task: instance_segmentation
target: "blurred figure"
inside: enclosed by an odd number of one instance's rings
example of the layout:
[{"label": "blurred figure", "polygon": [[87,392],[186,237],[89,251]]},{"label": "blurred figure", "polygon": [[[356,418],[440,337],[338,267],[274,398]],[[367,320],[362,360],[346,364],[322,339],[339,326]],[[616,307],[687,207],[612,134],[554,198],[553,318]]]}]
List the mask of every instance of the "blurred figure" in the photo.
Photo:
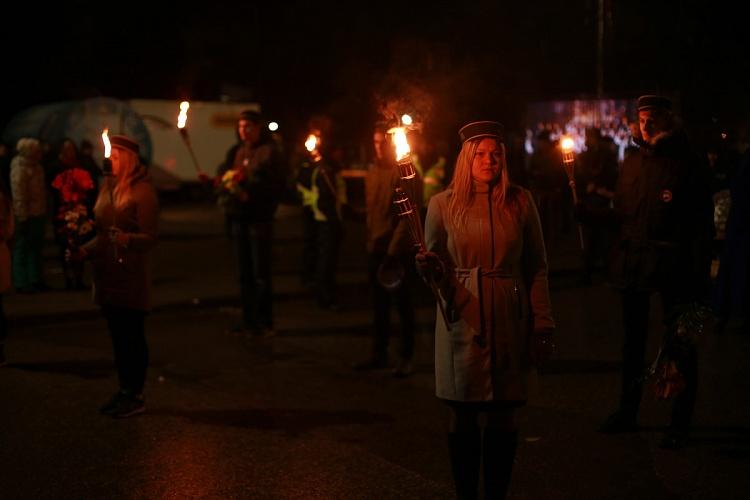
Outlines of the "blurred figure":
[{"label": "blurred figure", "polygon": [[4,143],[0,143],[0,180],[5,183],[5,186],[10,186],[10,165],[12,158],[12,152],[10,147]]},{"label": "blurred figure", "polygon": [[272,247],[274,218],[285,183],[284,171],[280,158],[261,115],[254,111],[243,111],[238,121],[239,143],[230,150],[225,164],[220,170],[222,180],[232,186],[223,205],[232,229],[232,237],[235,242],[240,278],[242,313],[242,323],[232,328],[235,333],[267,337],[275,334],[273,327],[272,281]]},{"label": "blurred figure", "polygon": [[56,174],[52,181],[53,195],[53,225],[56,241],[59,247],[61,268],[65,279],[65,286],[67,290],[83,290],[87,289],[83,282],[84,267],[82,261],[70,261],[66,256],[73,246],[80,246],[88,241],[93,235],[93,227],[89,220],[94,208],[90,203],[95,192],[95,184],[89,173],[80,167],[77,150],[74,141],[65,138],[58,147],[58,162],[51,170]]},{"label": "blurred figure", "polygon": [[4,294],[12,288],[11,269],[11,260],[9,244],[13,237],[14,229],[14,220],[11,200],[8,188],[0,178],[0,367],[6,364],[5,342],[8,332],[8,327],[4,309],[3,300]]},{"label": "blurred figure", "polygon": [[95,204],[98,191],[102,181],[102,171],[93,156],[93,146],[91,142],[85,139],[80,142],[79,159],[79,166],[88,172],[95,185],[95,189],[92,193],[90,204],[92,209]]},{"label": "blurred figure", "polygon": [[549,244],[558,237],[563,225],[563,202],[564,190],[568,184],[562,164],[562,155],[551,138],[549,130],[542,130],[537,136],[536,147],[529,161],[529,171],[531,178],[532,190],[536,198],[545,239]]},{"label": "blurred figure", "polygon": [[16,148],[18,153],[11,162],[11,187],[16,228],[13,252],[13,282],[16,290],[22,293],[34,293],[47,288],[43,281],[42,252],[44,242],[45,220],[47,205],[47,195],[44,169],[41,164],[42,150],[40,142],[32,138],[24,138],[19,140]]},{"label": "blurred figure", "polygon": [[[583,203],[589,211],[600,211],[608,209],[614,196],[615,185],[617,178],[617,166],[616,153],[606,146],[603,141],[599,129],[589,127],[586,131],[586,150],[579,155],[576,173],[576,183],[579,203]],[[582,221],[584,240],[583,267],[580,279],[582,285],[590,285],[592,281],[592,276],[596,263],[606,258],[610,244],[611,236],[610,225],[604,221],[596,219]]]},{"label": "blurred figure", "polygon": [[717,332],[723,332],[733,315],[742,318],[741,332],[750,335],[750,128],[746,124],[740,131],[738,150],[742,152],[739,164],[728,183],[731,202],[726,222],[724,246],[720,257],[718,274],[715,286],[714,306],[718,319],[716,327]]},{"label": "blurred figure", "polygon": [[618,178],[614,202],[615,213],[620,223],[619,239],[614,249],[611,270],[611,282],[621,290],[624,337],[621,396],[619,407],[598,430],[604,433],[628,432],[635,429],[642,393],[649,322],[651,295],[656,291],[661,299],[666,330],[664,356],[678,371],[683,388],[675,397],[671,423],[661,445],[664,449],[682,448],[686,443],[695,405],[698,379],[697,354],[695,343],[688,338],[680,340],[675,333],[686,309],[694,307],[707,297],[710,268],[710,247],[713,234],[713,207],[708,183],[709,173],[704,160],[694,153],[686,133],[677,126],[670,101],[664,97],[647,95],[638,98],[638,111],[641,151],[627,159]]},{"label": "blurred figure", "polygon": [[[394,147],[384,129],[378,129],[373,133],[374,160],[365,180],[366,193],[368,270],[373,299],[374,343],[371,356],[362,362],[355,364],[354,368],[358,370],[382,369],[388,367],[388,346],[391,333],[390,315],[391,305],[394,301],[400,318],[402,339],[399,360],[394,371],[394,376],[403,377],[411,374],[411,363],[414,351],[414,337],[416,326],[412,298],[416,277],[414,267],[414,248],[410,236],[407,221],[398,218],[393,209],[394,188],[401,184],[396,161]],[[412,196],[417,197],[412,201],[416,207],[421,206],[421,189],[411,189]],[[418,175],[414,180],[421,181]]]},{"label": "blurred figure", "polygon": [[297,181],[297,188],[302,198],[303,210],[303,251],[302,274],[303,286],[316,288],[318,307],[334,310],[339,309],[336,293],[336,275],[340,245],[343,236],[342,215],[342,208],[346,202],[346,187],[340,172],[342,166],[341,149],[326,145],[319,134],[310,134],[306,142],[309,154],[299,170]]},{"label": "blurred figure", "polygon": [[145,412],[144,391],[149,354],[145,333],[145,318],[151,308],[151,253],[157,241],[159,207],[157,195],[145,166],[140,163],[139,146],[132,138],[121,135],[110,136],[111,146],[112,176],[100,191],[95,208],[97,231],[96,237],[85,245],[70,252],[70,261],[80,261],[86,258],[93,260],[94,300],[100,307],[107,323],[112,342],[120,390],[99,409],[100,413],[118,418],[130,417]]},{"label": "blurred figure", "polygon": [[315,278],[317,294],[317,302],[319,307],[336,311],[339,307],[336,288],[336,274],[338,266],[340,245],[343,237],[342,208],[347,202],[346,185],[340,173],[342,166],[341,149],[329,146],[324,143],[322,146],[323,154],[322,160],[318,162],[312,173],[311,179],[314,201],[312,205],[318,239]]},{"label": "blurred figure", "polygon": [[317,167],[317,163],[323,160],[319,150],[319,133],[313,133],[309,134],[305,143],[306,151],[302,161],[297,171],[296,180],[296,187],[302,207],[303,239],[301,270],[301,282],[304,288],[315,288],[315,271],[318,259],[318,238],[317,225],[315,219],[314,206],[316,202],[316,197],[313,187],[313,173]]},{"label": "blurred figure", "polygon": [[[438,283],[450,325],[438,316],[435,334],[435,370],[437,395],[450,409],[449,451],[457,497],[463,499],[477,499],[481,460],[484,470],[484,490],[486,499],[501,499],[507,496],[518,438],[514,410],[525,405],[527,398],[527,380],[533,364],[544,361],[551,353],[555,324],[552,318],[547,276],[548,270],[541,226],[531,194],[510,182],[506,160],[502,125],[491,120],[466,124],[459,132],[462,144],[452,183],[446,191],[434,197],[429,206],[425,228],[427,252],[417,254],[416,259],[421,274]],[[480,413],[486,416],[484,431],[480,427]]]}]

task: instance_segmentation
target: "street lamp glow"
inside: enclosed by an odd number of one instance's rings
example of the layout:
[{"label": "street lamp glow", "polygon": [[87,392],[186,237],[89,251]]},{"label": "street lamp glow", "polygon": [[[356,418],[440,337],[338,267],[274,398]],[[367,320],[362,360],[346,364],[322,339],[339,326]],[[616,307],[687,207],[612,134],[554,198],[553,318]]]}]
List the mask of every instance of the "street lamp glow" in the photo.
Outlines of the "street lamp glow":
[{"label": "street lamp glow", "polygon": [[278,130],[279,128],[279,126],[277,122],[270,122],[268,125],[268,129],[273,132]]},{"label": "street lamp glow", "polygon": [[402,124],[407,126],[412,125],[413,121],[411,116],[407,114],[403,114],[405,115],[402,115],[401,120]]}]

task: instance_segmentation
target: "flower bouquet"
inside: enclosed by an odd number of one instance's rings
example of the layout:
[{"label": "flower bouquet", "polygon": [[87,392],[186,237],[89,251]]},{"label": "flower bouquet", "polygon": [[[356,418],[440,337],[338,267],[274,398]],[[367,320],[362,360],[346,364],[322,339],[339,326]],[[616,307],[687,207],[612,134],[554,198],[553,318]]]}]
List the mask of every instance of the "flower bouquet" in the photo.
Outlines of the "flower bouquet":
[{"label": "flower bouquet", "polygon": [[72,168],[64,171],[57,175],[51,186],[60,192],[61,205],[56,217],[59,222],[57,226],[58,234],[66,238],[70,247],[78,246],[85,242],[87,238],[94,230],[94,221],[90,218],[89,210],[85,203],[89,192],[94,188],[94,184],[88,172],[79,168]]},{"label": "flower bouquet", "polygon": [[678,306],[675,312],[673,321],[665,333],[663,342],[651,367],[647,370],[646,378],[653,378],[656,397],[662,400],[667,400],[685,390],[685,381],[683,373],[684,367],[689,361],[696,344],[698,336],[703,332],[712,315],[711,310],[702,304],[691,303]]},{"label": "flower bouquet", "polygon": [[215,184],[215,191],[217,196],[218,204],[226,209],[237,209],[248,202],[249,198],[248,189],[248,177],[245,171],[241,169],[230,169],[224,173],[221,177],[217,177]]}]

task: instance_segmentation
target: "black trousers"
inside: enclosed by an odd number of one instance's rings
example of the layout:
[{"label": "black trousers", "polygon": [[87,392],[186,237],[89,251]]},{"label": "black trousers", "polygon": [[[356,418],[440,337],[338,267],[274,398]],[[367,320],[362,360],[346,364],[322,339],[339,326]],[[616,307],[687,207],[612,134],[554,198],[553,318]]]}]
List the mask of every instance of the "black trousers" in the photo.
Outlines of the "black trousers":
[{"label": "black trousers", "polygon": [[388,346],[391,329],[390,317],[391,303],[395,304],[400,319],[402,338],[400,352],[401,359],[410,360],[414,352],[414,338],[416,326],[413,299],[416,277],[414,257],[410,255],[403,255],[398,258],[405,271],[402,285],[394,292],[387,291],[378,281],[378,269],[386,259],[386,254],[380,253],[371,253],[368,257],[368,266],[369,276],[372,292],[375,335],[373,356],[386,360],[388,352]]},{"label": "black trousers", "polygon": [[[622,310],[624,330],[622,381],[620,409],[625,413],[635,417],[639,410],[643,387],[642,379],[645,371],[645,355],[647,341],[651,291],[625,291],[622,295]],[[690,424],[694,410],[697,392],[698,368],[696,347],[692,345],[681,368],[686,386],[684,390],[676,396],[673,407],[671,426],[685,430]],[[664,319],[670,318],[673,314],[676,303],[673,291],[666,289],[659,291],[662,301]]]},{"label": "black trousers", "polygon": [[315,279],[317,291],[317,300],[320,305],[326,306],[336,302],[336,276],[343,233],[341,222],[337,220],[331,221],[317,222],[317,235],[318,243],[317,262],[315,275]]},{"label": "black trousers", "polygon": [[234,220],[232,225],[238,263],[241,293],[241,301],[244,326],[252,329],[273,327],[272,302],[272,287],[271,270],[273,227],[272,222],[251,223]]},{"label": "black trousers", "polygon": [[141,394],[144,387],[149,357],[148,347],[145,336],[145,320],[146,312],[134,309],[105,305],[102,309],[113,344],[114,357],[119,381],[120,389],[135,394]]},{"label": "black trousers", "polygon": [[302,257],[301,280],[304,285],[315,283],[315,273],[318,260],[318,227],[311,209],[305,207],[303,210],[303,240]]}]

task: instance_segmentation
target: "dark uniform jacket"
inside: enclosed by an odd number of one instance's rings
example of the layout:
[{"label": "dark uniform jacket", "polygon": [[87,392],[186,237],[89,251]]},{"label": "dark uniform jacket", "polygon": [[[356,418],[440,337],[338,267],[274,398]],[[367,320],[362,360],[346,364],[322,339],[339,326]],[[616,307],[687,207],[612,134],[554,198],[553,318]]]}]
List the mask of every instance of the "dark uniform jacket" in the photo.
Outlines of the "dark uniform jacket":
[{"label": "dark uniform jacket", "polygon": [[648,290],[670,288],[681,300],[694,300],[705,294],[710,267],[710,245],[713,234],[713,205],[709,185],[708,165],[692,152],[686,135],[681,131],[674,131],[658,136],[652,145],[644,145],[639,152],[628,158],[623,165],[616,187],[614,202],[615,214],[620,224],[619,240],[614,249],[611,261],[611,279],[614,285],[626,289]]}]

